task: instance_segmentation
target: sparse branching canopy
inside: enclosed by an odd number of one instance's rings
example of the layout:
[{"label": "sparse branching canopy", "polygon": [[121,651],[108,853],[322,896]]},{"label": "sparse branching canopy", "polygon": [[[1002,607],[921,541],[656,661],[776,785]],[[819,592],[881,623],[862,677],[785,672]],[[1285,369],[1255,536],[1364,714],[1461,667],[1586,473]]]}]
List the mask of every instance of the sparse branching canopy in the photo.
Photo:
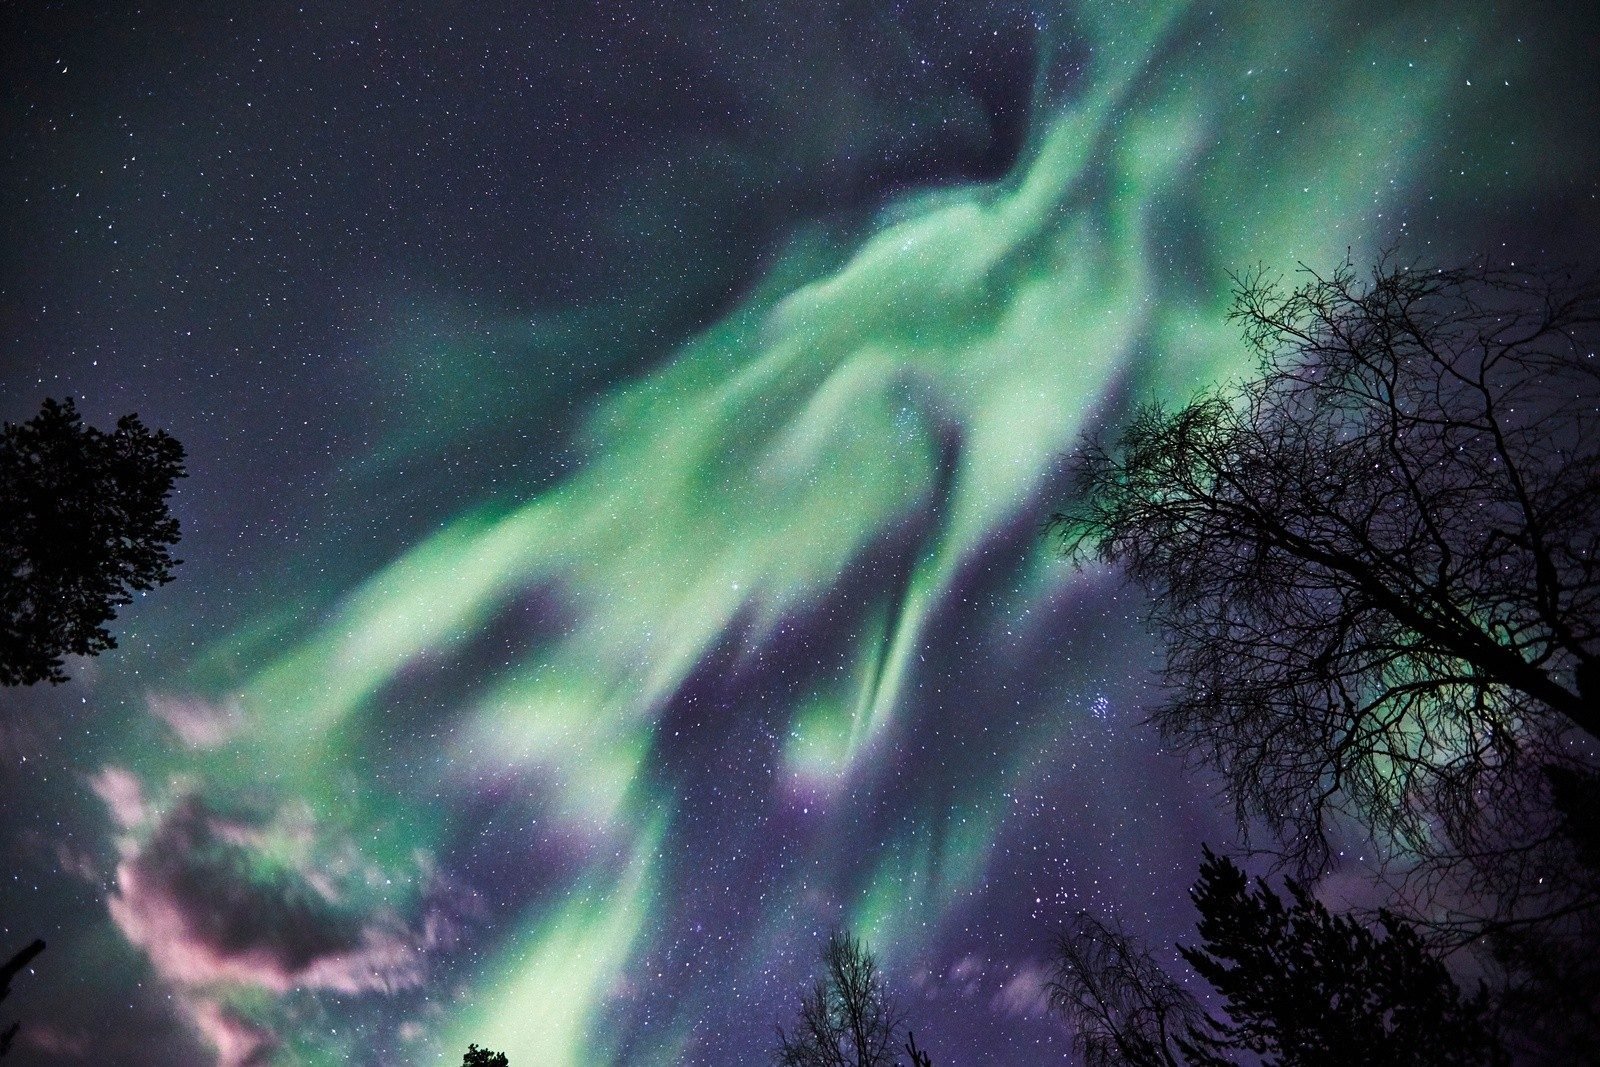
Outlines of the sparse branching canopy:
[{"label": "sparse branching canopy", "polygon": [[1175,1042],[1205,1021],[1199,1003],[1173,979],[1148,950],[1130,939],[1122,930],[1087,913],[1080,913],[1057,938],[1052,973],[1044,989],[1052,1011],[1068,1023],[1074,1033],[1074,1045],[1087,1067],[1177,1067],[1183,1060]]},{"label": "sparse branching canopy", "polygon": [[0,685],[65,682],[64,655],[93,655],[117,645],[105,626],[136,592],[170,581],[177,562],[169,550],[179,539],[179,522],[168,512],[167,499],[177,478],[184,476],[182,445],[164,431],[150,432],[134,414],[122,417],[111,434],[83,424],[71,398],[62,403],[46,399],[38,416],[23,424],[6,424],[0,434]]},{"label": "sparse branching canopy", "polygon": [[1152,595],[1151,623],[1167,644],[1166,700],[1153,717],[1169,738],[1221,768],[1242,820],[1263,816],[1280,832],[1290,858],[1313,870],[1326,859],[1330,821],[1343,811],[1417,855],[1480,850],[1495,818],[1514,822],[1539,806],[1540,765],[1562,761],[1576,730],[1600,738],[1600,291],[1562,277],[1490,269],[1416,270],[1384,262],[1365,280],[1348,266],[1289,290],[1258,273],[1239,279],[1234,315],[1261,356],[1260,374],[1241,387],[1206,393],[1179,411],[1152,404],[1136,411],[1113,443],[1091,442],[1077,461],[1075,503],[1055,520],[1068,554],[1120,565]]},{"label": "sparse branching canopy", "polygon": [[[841,931],[832,932],[822,954],[824,973],[802,1000],[799,1017],[792,1032],[777,1026],[777,1044],[772,1059],[780,1067],[895,1067],[897,1053],[902,1046],[903,1020],[871,953],[859,940]],[[909,1038],[903,1043],[914,1064],[928,1067],[929,1059]]]}]

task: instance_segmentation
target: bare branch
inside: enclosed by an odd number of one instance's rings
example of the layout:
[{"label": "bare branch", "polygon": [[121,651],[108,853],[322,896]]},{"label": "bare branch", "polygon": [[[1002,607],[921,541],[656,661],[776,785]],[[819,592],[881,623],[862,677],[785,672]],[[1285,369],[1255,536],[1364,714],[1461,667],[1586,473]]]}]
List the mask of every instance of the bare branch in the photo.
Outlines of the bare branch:
[{"label": "bare branch", "polygon": [[1165,699],[1152,718],[1170,740],[1221,770],[1243,827],[1260,818],[1277,832],[1282,857],[1308,875],[1327,864],[1333,828],[1352,819],[1417,866],[1418,903],[1490,924],[1600,901],[1594,878],[1546,878],[1571,859],[1552,818],[1544,766],[1591,766],[1600,734],[1600,359],[1600,288],[1562,276],[1487,269],[1423,270],[1384,260],[1363,280],[1348,263],[1291,287],[1259,270],[1237,276],[1233,316],[1261,357],[1258,375],[1235,388],[1205,393],[1177,411],[1153,404],[1134,411],[1113,443],[1089,441],[1077,458],[1075,502],[1054,520],[1065,553],[1118,565],[1151,594],[1148,622],[1166,642]]}]

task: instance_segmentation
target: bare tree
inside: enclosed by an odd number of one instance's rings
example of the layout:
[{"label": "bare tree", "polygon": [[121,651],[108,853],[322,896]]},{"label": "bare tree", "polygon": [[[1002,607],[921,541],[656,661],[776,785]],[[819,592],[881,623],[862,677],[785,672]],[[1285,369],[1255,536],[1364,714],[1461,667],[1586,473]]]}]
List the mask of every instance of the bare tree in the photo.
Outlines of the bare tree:
[{"label": "bare tree", "polygon": [[1068,556],[1120,565],[1151,594],[1150,622],[1166,643],[1166,700],[1152,715],[1167,737],[1221,769],[1243,826],[1262,817],[1278,831],[1283,855],[1309,873],[1327,861],[1331,826],[1352,815],[1386,844],[1421,860],[1430,900],[1490,900],[1498,921],[1588,906],[1575,898],[1548,899],[1571,881],[1544,877],[1561,859],[1544,766],[1591,766],[1600,710],[1600,290],[1559,277],[1489,269],[1415,270],[1383,261],[1364,282],[1349,265],[1288,290],[1259,272],[1238,279],[1234,316],[1261,357],[1259,375],[1236,389],[1211,391],[1177,411],[1153,404],[1137,410],[1113,444],[1090,442],[1076,464],[1076,503],[1054,519]]},{"label": "bare tree", "polygon": [[1197,1001],[1175,981],[1147,949],[1130,939],[1121,929],[1087,913],[1080,913],[1058,937],[1051,976],[1045,987],[1049,1005],[1074,1031],[1074,1045],[1087,1067],[1177,1067],[1186,1062],[1176,1042],[1206,1019]]},{"label": "bare tree", "polygon": [[[781,1067],[894,1067],[896,1047],[900,1044],[904,1019],[888,991],[874,958],[861,941],[842,931],[834,931],[822,952],[824,974],[803,997],[798,1022],[792,1034],[777,1026],[778,1043],[772,1058]],[[928,1067],[928,1058],[910,1038],[904,1045],[914,1065]]]},{"label": "bare tree", "polygon": [[[44,940],[36,939],[0,965],[0,1001],[9,995],[11,980],[32,962],[46,947]],[[8,1054],[11,1046],[21,1027],[20,1023],[14,1022],[0,1033],[0,1057]]]}]

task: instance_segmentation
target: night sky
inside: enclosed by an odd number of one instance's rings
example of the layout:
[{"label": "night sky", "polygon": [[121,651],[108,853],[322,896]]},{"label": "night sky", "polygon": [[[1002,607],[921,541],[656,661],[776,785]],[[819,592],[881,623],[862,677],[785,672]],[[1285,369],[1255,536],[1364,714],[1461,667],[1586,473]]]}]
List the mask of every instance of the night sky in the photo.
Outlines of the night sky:
[{"label": "night sky", "polygon": [[0,693],[0,930],[8,953],[38,935],[51,945],[0,1010],[26,1023],[14,1063],[455,1064],[469,1040],[508,1052],[513,1065],[757,1064],[794,1010],[830,927],[847,926],[871,943],[923,1044],[941,1065],[1063,1063],[1071,1034],[1043,1014],[1037,989],[1054,928],[1076,909],[1116,910],[1134,932],[1168,945],[1188,927],[1199,842],[1233,843],[1225,806],[1140,724],[1157,663],[1137,595],[1103,572],[1073,573],[1043,535],[1073,442],[1144,397],[1180,398],[1250,366],[1227,312],[1231,270],[1366,263],[1386,247],[1413,261],[1595,264],[1600,243],[1600,42],[1585,3],[1277,4],[905,2],[486,3],[0,4],[4,166],[0,170],[0,418],[26,420],[46,396],[72,396],[97,426],[132,410],[188,447],[178,579],[122,612],[119,650],[70,666],[70,684]]}]

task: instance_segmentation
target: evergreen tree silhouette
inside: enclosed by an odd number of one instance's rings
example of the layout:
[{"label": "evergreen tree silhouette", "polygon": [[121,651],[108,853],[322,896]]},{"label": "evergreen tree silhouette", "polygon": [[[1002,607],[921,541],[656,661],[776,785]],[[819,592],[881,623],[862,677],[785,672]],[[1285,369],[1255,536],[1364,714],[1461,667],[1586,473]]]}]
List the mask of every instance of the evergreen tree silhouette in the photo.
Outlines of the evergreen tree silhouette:
[{"label": "evergreen tree silhouette", "polygon": [[504,1053],[491,1051],[472,1043],[463,1057],[462,1067],[509,1067],[509,1062],[507,1057]]},{"label": "evergreen tree silhouette", "polygon": [[179,540],[179,522],[168,511],[167,500],[176,479],[185,475],[183,446],[164,431],[150,432],[135,415],[122,416],[111,434],[84,425],[71,398],[62,403],[48,398],[35,418],[23,424],[6,423],[0,433],[0,685],[65,682],[64,655],[95,655],[117,644],[105,625],[133,595],[170,581],[177,561],[169,550]]},{"label": "evergreen tree silhouette", "polygon": [[1209,1019],[1177,1042],[1195,1064],[1234,1062],[1221,1054],[1241,1049],[1261,1057],[1261,1063],[1317,1067],[1388,1063],[1436,1067],[1486,1067],[1507,1061],[1490,1026],[1487,990],[1466,997],[1411,925],[1387,912],[1379,912],[1381,934],[1344,915],[1334,915],[1303,885],[1289,878],[1287,901],[1258,879],[1255,884],[1231,861],[1206,849],[1199,880],[1190,893],[1200,913],[1198,947],[1179,946],[1180,953],[1223,999],[1227,1020]]}]

